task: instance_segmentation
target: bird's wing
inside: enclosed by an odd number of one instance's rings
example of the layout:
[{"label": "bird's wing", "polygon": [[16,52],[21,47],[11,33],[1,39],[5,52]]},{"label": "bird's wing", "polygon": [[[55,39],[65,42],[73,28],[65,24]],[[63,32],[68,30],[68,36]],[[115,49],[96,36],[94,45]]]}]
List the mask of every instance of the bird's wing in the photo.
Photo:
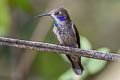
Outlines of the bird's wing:
[{"label": "bird's wing", "polygon": [[76,41],[78,45],[79,49],[80,47],[80,38],[79,33],[75,25],[76,24],[72,24],[72,28],[74,33],[76,37]]}]

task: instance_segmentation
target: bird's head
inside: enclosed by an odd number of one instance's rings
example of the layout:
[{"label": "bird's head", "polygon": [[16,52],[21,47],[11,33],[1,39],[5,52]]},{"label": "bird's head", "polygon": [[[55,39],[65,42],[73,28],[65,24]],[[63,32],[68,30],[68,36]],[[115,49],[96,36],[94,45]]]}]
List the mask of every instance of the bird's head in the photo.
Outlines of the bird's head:
[{"label": "bird's head", "polygon": [[62,8],[58,8],[56,9],[52,9],[49,13],[45,14],[42,14],[35,17],[36,18],[43,16],[51,16],[55,21],[59,22],[63,21],[62,22],[68,21],[66,20],[70,20],[70,18],[66,9]]}]

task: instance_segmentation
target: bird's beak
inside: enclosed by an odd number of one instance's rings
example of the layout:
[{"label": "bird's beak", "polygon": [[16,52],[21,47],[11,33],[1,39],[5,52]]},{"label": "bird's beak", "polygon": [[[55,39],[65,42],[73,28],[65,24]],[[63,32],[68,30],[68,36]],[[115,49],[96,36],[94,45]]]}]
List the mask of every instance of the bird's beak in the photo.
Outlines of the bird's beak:
[{"label": "bird's beak", "polygon": [[41,14],[37,16],[33,17],[35,18],[38,18],[44,16],[51,16],[51,14],[47,13],[49,14]]}]

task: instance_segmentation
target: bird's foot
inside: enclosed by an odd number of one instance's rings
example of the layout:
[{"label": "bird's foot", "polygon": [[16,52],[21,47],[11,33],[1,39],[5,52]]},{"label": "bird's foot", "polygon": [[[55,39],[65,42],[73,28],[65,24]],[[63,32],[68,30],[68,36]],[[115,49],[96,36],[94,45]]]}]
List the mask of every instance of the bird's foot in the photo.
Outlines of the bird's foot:
[{"label": "bird's foot", "polygon": [[56,45],[65,46],[63,44],[59,43]]}]

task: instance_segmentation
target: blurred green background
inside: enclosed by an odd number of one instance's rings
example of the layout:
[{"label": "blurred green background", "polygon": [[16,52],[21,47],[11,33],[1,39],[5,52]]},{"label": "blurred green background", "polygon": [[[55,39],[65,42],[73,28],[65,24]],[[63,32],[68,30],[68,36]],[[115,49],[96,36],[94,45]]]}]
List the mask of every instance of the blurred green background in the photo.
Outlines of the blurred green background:
[{"label": "blurred green background", "polygon": [[[51,9],[56,8],[62,6],[67,9],[70,15],[72,20],[76,25],[81,36],[81,43],[82,49],[92,49],[105,52],[111,52],[120,53],[120,19],[120,0],[0,0],[0,36],[28,40],[39,41],[57,44],[58,42],[55,37],[52,31],[53,25],[53,20],[49,17],[42,17],[38,19],[33,19],[33,17],[39,14],[49,12]],[[120,72],[119,68],[120,66],[119,62],[109,62],[100,60],[85,58],[82,57],[82,63],[84,66],[85,70],[82,76],[77,76],[72,72],[71,65],[64,55],[59,55],[54,53],[52,54],[48,54],[48,52],[39,52],[30,50],[18,49],[19,48],[6,47],[0,46],[0,80],[120,80],[120,75],[119,77]]]}]

